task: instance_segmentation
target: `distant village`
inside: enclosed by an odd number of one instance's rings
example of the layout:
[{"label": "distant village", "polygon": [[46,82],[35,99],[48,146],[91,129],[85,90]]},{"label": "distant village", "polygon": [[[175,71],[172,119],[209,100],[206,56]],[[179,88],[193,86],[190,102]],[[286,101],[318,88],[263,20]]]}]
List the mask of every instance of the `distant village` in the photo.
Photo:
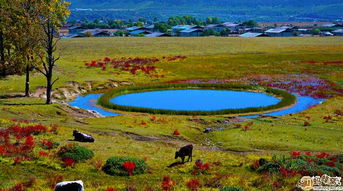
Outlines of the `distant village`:
[{"label": "distant village", "polygon": [[[219,22],[218,18],[205,22],[200,22],[195,19],[196,24],[184,22],[182,22],[187,24],[179,24],[174,20],[170,20],[166,23],[162,22],[155,23],[142,21],[131,23],[124,23],[121,21],[111,25],[103,21],[89,22],[78,22],[68,23],[64,26],[60,28],[60,37],[63,38],[99,37],[116,37],[120,36],[125,37],[190,37],[213,36],[236,37],[288,37],[325,36],[343,36],[343,22],[262,22],[248,21],[239,23],[237,22]],[[217,23],[211,23],[211,21],[217,21]],[[194,21],[194,17],[190,19]]]}]

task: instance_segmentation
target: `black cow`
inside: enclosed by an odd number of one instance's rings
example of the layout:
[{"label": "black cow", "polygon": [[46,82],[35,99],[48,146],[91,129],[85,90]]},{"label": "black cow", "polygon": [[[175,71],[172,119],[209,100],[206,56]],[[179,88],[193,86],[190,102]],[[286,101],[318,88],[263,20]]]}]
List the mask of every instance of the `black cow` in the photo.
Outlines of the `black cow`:
[{"label": "black cow", "polygon": [[180,150],[175,153],[175,158],[176,160],[179,156],[182,160],[182,163],[184,163],[184,160],[187,155],[188,157],[188,158],[187,162],[192,161],[192,157],[193,145],[189,145],[185,146],[181,148],[180,149]]},{"label": "black cow", "polygon": [[94,138],[90,135],[83,133],[80,132],[76,130],[74,130],[73,133],[74,139],[75,141],[84,142],[93,142],[95,141]]},{"label": "black cow", "polygon": [[57,184],[55,188],[55,191],[84,191],[83,184],[83,182],[81,181],[71,181],[69,182],[62,182]]}]

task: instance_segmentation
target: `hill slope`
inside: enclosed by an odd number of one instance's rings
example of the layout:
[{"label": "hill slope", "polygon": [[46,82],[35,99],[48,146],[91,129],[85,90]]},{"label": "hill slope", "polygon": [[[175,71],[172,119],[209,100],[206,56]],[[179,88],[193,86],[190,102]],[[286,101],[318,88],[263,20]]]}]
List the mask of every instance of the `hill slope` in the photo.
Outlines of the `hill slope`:
[{"label": "hill slope", "polygon": [[[262,21],[301,21],[324,20],[334,20],[343,18],[343,4],[342,0],[304,0],[300,1],[296,0],[257,0],[253,1],[249,0],[68,0],[72,2],[71,9],[80,8],[101,9],[97,11],[73,11],[72,14],[73,19],[85,18],[92,19],[98,17],[102,17],[124,19],[136,19],[140,17],[166,19],[171,16],[187,14],[201,18],[209,16],[216,16],[224,20],[228,20],[235,21],[251,19]],[[108,9],[104,12],[102,9]]]}]

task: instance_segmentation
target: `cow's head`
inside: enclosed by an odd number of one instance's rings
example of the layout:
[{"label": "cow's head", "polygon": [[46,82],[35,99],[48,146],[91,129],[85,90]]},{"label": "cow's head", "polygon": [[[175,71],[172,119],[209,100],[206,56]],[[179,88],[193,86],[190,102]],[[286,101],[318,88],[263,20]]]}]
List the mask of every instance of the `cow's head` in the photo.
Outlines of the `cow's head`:
[{"label": "cow's head", "polygon": [[175,153],[175,158],[176,160],[179,156],[179,152],[177,150]]}]

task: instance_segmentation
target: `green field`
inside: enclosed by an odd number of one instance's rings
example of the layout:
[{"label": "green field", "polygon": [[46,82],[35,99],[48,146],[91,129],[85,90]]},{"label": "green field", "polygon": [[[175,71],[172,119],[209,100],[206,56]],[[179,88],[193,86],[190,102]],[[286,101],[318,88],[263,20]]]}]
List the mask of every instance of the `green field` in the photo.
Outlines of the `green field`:
[{"label": "green field", "polygon": [[[161,182],[164,176],[170,176],[176,183],[173,190],[188,190],[185,183],[192,178],[200,180],[200,190],[216,190],[225,186],[236,186],[248,190],[292,190],[301,176],[283,178],[280,174],[263,175],[249,168],[260,156],[269,159],[275,154],[286,154],[295,151],[319,153],[326,152],[332,155],[343,153],[343,117],[336,112],[343,109],[343,41],[343,37],[275,38],[225,38],[209,37],[207,38],[98,38],[66,39],[60,40],[58,54],[62,57],[56,68],[55,76],[60,78],[55,87],[68,87],[67,82],[73,81],[83,84],[87,82],[94,84],[93,92],[110,81],[125,81],[135,86],[141,86],[188,80],[217,80],[221,82],[251,83],[256,82],[262,83],[266,77],[270,80],[294,78],[300,80],[321,79],[331,86],[329,90],[325,89],[321,91],[331,96],[323,103],[300,113],[274,118],[268,117],[245,120],[229,118],[225,115],[207,116],[156,115],[157,121],[151,114],[123,112],[121,116],[102,118],[88,118],[85,112],[72,109],[63,104],[43,105],[44,100],[40,98],[27,98],[10,96],[24,91],[24,76],[11,76],[0,80],[0,129],[12,125],[11,119],[26,120],[35,123],[41,123],[46,125],[55,124],[59,126],[59,135],[37,135],[37,140],[49,138],[63,145],[71,142],[73,129],[77,129],[83,132],[94,135],[96,142],[92,144],[80,144],[94,151],[95,158],[78,164],[73,168],[64,168],[60,160],[56,158],[49,158],[49,165],[41,165],[34,162],[30,162],[14,165],[0,157],[0,188],[7,188],[35,176],[36,180],[31,190],[50,190],[51,178],[61,175],[66,180],[82,179],[87,190],[106,190],[109,186],[121,191],[131,187],[137,190],[161,190]],[[84,61],[97,60],[105,57],[116,58],[126,57],[161,58],[165,56],[170,57],[180,55],[187,59],[156,62],[157,74],[165,76],[157,78],[139,72],[135,75],[116,69],[86,68]],[[113,156],[121,156],[145,158],[149,168],[146,174],[127,177],[116,177],[95,170],[94,163],[99,160],[104,161]],[[174,153],[179,147],[190,143],[194,145],[194,161],[171,168],[166,167],[174,161]],[[196,159],[200,159],[211,164],[210,170],[206,173],[193,176],[191,172]],[[31,82],[32,91],[45,84],[44,79],[39,73],[34,73]],[[207,127],[215,128],[226,127],[223,131],[203,133]],[[248,123],[252,124],[246,132],[241,129]],[[273,185],[282,178],[282,186]],[[56,164],[63,167],[56,170],[52,166]],[[174,130],[181,132],[179,136],[173,135]],[[34,151],[36,155],[41,149],[37,147]],[[331,116],[330,121],[322,118],[326,116]]]}]

